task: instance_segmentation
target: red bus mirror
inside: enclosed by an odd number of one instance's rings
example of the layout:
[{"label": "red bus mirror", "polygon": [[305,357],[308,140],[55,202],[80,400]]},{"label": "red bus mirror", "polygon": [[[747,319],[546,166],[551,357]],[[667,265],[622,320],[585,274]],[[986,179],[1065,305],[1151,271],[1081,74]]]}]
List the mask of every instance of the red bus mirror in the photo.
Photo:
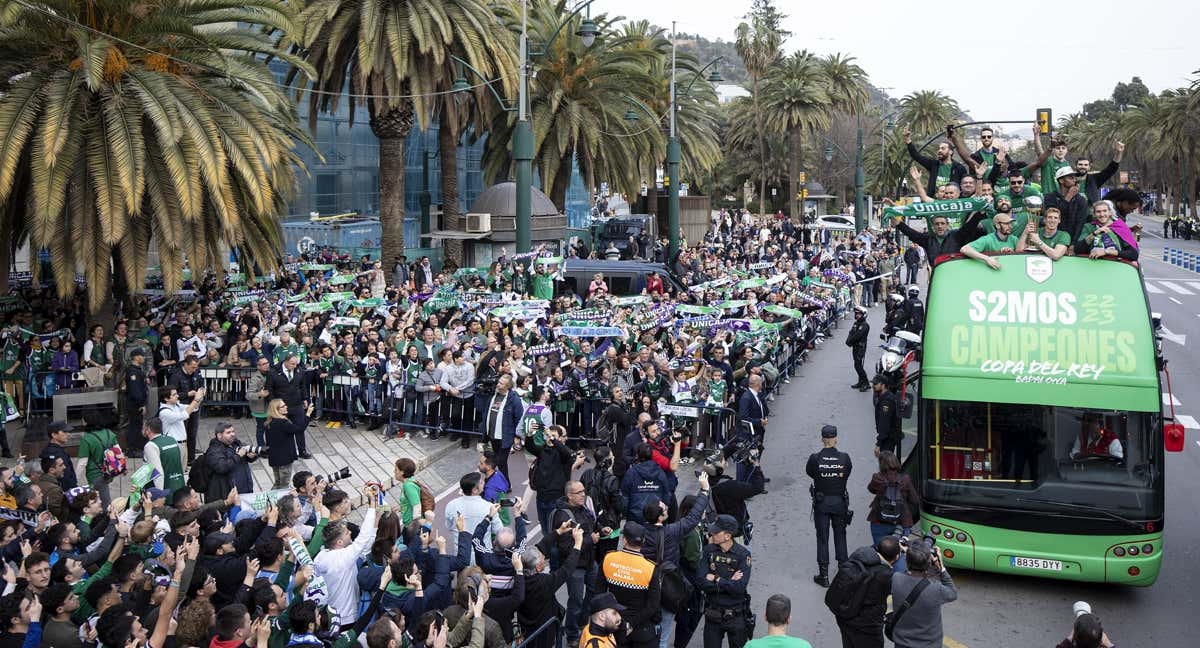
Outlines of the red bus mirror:
[{"label": "red bus mirror", "polygon": [[1182,452],[1185,444],[1185,429],[1182,423],[1176,422],[1170,422],[1163,425],[1164,443],[1165,450],[1168,452]]}]

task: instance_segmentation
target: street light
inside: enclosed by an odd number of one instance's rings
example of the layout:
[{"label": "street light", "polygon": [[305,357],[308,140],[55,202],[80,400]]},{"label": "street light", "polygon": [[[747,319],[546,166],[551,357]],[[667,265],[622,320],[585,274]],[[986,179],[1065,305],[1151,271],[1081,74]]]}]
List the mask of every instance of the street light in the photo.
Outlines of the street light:
[{"label": "street light", "polygon": [[574,32],[576,36],[580,37],[582,43],[585,47],[589,47],[594,43],[595,39],[599,33],[597,26],[590,18],[586,18],[581,24],[580,28]]},{"label": "street light", "polygon": [[828,162],[832,161],[834,152],[832,146],[827,146],[824,150],[824,159]]}]

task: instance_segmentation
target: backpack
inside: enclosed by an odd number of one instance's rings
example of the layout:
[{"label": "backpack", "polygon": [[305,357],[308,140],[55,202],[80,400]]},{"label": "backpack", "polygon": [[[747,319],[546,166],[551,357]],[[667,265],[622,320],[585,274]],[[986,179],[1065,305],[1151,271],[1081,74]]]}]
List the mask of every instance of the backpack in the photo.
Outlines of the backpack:
[{"label": "backpack", "polygon": [[419,489],[420,502],[421,508],[420,515],[414,514],[414,518],[423,516],[424,512],[436,510],[436,502],[435,497],[430,488],[422,482],[413,479]]},{"label": "backpack", "polygon": [[885,485],[884,491],[876,497],[877,510],[881,523],[893,525],[899,524],[905,510],[899,479],[892,481],[888,481]]},{"label": "backpack", "polygon": [[865,564],[858,560],[851,559],[840,564],[836,573],[826,592],[825,599],[825,604],[838,619],[849,619],[855,617],[860,611],[871,575]]},{"label": "backpack", "polygon": [[97,431],[90,431],[104,449],[98,466],[103,477],[114,478],[127,472],[127,461],[122,449],[110,431],[103,430],[109,432],[108,439],[101,437]]}]

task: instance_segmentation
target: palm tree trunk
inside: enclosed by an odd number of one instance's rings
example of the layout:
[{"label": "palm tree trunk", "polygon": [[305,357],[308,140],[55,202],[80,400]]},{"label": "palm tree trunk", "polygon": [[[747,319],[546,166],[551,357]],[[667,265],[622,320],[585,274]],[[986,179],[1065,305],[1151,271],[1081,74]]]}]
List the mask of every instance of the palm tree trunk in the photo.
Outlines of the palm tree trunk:
[{"label": "palm tree trunk", "polygon": [[399,105],[389,108],[383,114],[371,116],[370,126],[379,141],[379,161],[381,248],[381,259],[387,265],[404,253],[404,230],[405,142],[413,126],[414,118],[411,102],[406,100]]},{"label": "palm tree trunk", "polygon": [[798,206],[799,183],[798,183],[800,160],[800,129],[793,129],[789,136],[789,200],[790,210],[789,219],[801,218],[799,222],[803,223],[802,211]]},{"label": "palm tree trunk", "polygon": [[765,194],[767,179],[767,157],[763,119],[759,98],[759,81],[757,77],[753,80],[753,103],[760,161],[760,173],[759,208],[758,212],[760,216],[765,215]]},{"label": "palm tree trunk", "polygon": [[549,197],[559,212],[565,214],[565,195],[569,187],[571,176],[571,154],[566,154],[562,159],[558,170],[551,185]]},{"label": "palm tree trunk", "polygon": [[[443,118],[439,124],[438,139],[441,170],[442,205],[442,227],[447,230],[458,231],[461,227],[461,212],[459,202],[457,158],[459,136],[455,127],[448,115],[443,112]],[[461,267],[465,267],[464,244],[461,240],[446,239],[443,243],[445,253]]]}]

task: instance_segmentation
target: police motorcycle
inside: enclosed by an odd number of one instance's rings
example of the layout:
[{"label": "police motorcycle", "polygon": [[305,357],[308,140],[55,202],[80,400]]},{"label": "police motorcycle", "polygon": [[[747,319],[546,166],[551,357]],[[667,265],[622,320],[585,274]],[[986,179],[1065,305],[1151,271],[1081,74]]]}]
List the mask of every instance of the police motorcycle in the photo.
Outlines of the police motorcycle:
[{"label": "police motorcycle", "polygon": [[901,416],[908,419],[912,415],[915,398],[912,388],[918,377],[918,370],[909,368],[910,364],[920,361],[921,335],[905,330],[897,330],[879,347],[884,351],[876,367],[876,373],[886,378],[888,389],[898,396]]}]

